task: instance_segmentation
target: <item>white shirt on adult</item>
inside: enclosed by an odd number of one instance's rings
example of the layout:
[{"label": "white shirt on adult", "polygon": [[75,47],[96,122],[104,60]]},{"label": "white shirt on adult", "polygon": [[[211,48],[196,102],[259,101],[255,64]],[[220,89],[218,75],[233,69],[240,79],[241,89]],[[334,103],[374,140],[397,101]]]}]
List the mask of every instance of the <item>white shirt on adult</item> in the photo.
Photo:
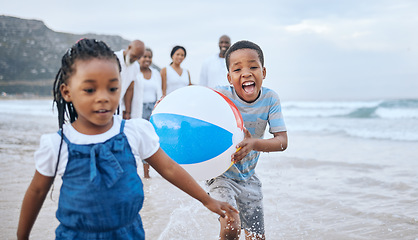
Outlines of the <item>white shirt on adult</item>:
[{"label": "white shirt on adult", "polygon": [[151,71],[151,78],[149,79],[145,79],[142,73],[140,74],[140,78],[144,85],[143,100],[144,103],[153,103],[160,99],[162,95],[161,82],[161,77],[160,72],[156,69],[152,67],[150,67]]},{"label": "white shirt on adult", "polygon": [[121,74],[120,72],[121,80],[121,95],[119,112],[122,116],[125,109],[125,104],[123,99],[125,95],[126,91],[131,83],[134,82],[134,90],[133,97],[131,105],[131,118],[141,118],[142,116],[143,100],[142,95],[143,97],[143,83],[140,79],[140,72],[139,63],[136,61],[127,67],[124,59],[123,54],[124,49],[123,49],[115,53],[119,60],[121,65]]},{"label": "white shirt on adult", "polygon": [[219,53],[217,54],[212,56],[206,59],[202,65],[201,71],[200,74],[200,85],[206,86],[212,88],[216,87],[217,86],[223,86],[228,85],[227,74],[227,70],[225,60],[225,58],[223,58],[219,57]]},{"label": "white shirt on adult", "polygon": [[182,68],[183,70],[181,75],[180,75],[175,71],[171,65],[170,65],[166,67],[166,87],[167,85],[166,91],[166,95],[167,95],[177,89],[183,87],[188,86],[190,81],[188,69]]}]

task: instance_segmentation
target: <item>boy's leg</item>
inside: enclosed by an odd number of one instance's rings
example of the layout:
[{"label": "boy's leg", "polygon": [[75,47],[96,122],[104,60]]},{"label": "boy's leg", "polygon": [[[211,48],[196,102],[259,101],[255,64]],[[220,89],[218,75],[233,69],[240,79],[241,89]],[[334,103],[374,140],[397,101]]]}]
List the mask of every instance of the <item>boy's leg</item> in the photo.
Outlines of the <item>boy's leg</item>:
[{"label": "boy's leg", "polygon": [[[227,202],[231,205],[238,210],[236,202],[237,189],[234,185],[236,184],[233,180],[222,177],[218,177],[207,182],[209,188],[209,194],[215,199],[222,201]],[[219,218],[221,228],[220,229],[220,238],[218,239],[225,240],[238,240],[240,236],[241,230],[241,226],[240,217],[238,213],[233,213],[233,219],[227,218]]]},{"label": "boy's leg", "polygon": [[263,202],[262,185],[260,181],[256,175],[252,175],[248,180],[242,182],[241,187],[242,187],[241,192],[237,199],[237,204],[240,211],[239,216],[240,214],[241,225],[245,230],[247,240],[252,240],[265,239],[264,222]]},{"label": "boy's leg", "polygon": [[265,235],[263,234],[259,235],[261,234],[251,233],[246,230],[245,231],[246,236],[245,239],[248,240],[265,240]]},{"label": "boy's leg", "polygon": [[220,240],[238,240],[240,237],[241,229],[241,225],[239,217],[239,214],[235,213],[232,213],[233,217],[233,220],[232,220],[228,218],[219,218],[220,223],[221,227],[220,232]]}]

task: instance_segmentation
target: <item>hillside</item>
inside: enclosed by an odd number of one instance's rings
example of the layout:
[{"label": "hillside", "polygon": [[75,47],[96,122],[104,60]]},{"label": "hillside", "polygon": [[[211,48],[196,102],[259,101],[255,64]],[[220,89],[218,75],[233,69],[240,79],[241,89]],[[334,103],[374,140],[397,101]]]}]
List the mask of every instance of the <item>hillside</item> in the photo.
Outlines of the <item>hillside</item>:
[{"label": "hillside", "polygon": [[129,41],[119,36],[90,34],[83,34],[81,35],[68,33],[56,32],[48,28],[42,21],[22,19],[8,16],[0,15],[0,93],[4,94],[20,94],[47,95],[51,94],[52,83],[59,66],[61,57],[65,52],[67,48],[81,38],[93,38],[104,41],[115,51],[128,47]]}]

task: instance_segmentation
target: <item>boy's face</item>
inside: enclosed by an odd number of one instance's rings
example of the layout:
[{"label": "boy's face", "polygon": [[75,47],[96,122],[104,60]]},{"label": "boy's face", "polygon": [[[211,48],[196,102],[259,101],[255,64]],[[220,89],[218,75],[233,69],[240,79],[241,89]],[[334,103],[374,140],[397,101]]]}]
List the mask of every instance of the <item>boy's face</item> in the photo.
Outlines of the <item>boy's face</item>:
[{"label": "boy's face", "polygon": [[251,102],[255,101],[258,97],[261,89],[263,80],[266,75],[266,69],[262,65],[259,59],[259,57],[256,51],[252,49],[242,49],[235,51],[230,54],[229,69],[227,76],[229,83],[232,84],[238,96],[243,100],[247,102]]}]

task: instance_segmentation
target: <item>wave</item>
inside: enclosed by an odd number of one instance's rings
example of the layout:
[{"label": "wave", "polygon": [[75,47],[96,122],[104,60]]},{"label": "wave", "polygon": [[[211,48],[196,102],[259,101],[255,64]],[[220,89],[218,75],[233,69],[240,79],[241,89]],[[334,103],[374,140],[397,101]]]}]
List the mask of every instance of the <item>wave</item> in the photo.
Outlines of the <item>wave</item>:
[{"label": "wave", "polygon": [[[396,100],[366,101],[329,102],[282,102],[284,120],[289,131],[312,132],[316,134],[331,133],[341,134],[355,137],[371,139],[381,139],[405,141],[418,141],[418,99],[400,99]],[[52,100],[5,100],[0,102],[0,114],[5,116],[12,115],[17,118],[29,116],[50,116],[56,118],[56,111],[53,111]]]},{"label": "wave", "polygon": [[353,118],[349,119],[345,118],[285,118],[287,128],[289,132],[308,132],[320,135],[329,133],[369,139],[374,139],[404,141],[418,141],[418,119],[394,119],[372,118]]},{"label": "wave", "polygon": [[418,99],[399,99],[397,100],[364,101],[340,102],[291,102],[283,103],[283,109],[285,116],[292,117],[322,117],[320,118],[328,117],[351,118],[385,118],[394,119],[403,118],[418,119]]},{"label": "wave", "polygon": [[0,102],[0,114],[16,114],[20,115],[41,116],[56,116],[57,114],[53,107],[51,100],[5,100]]},{"label": "wave", "polygon": [[396,100],[366,101],[340,102],[293,102],[283,103],[283,112],[288,130],[293,131],[312,132],[316,134],[331,133],[341,134],[349,136],[370,139],[382,139],[400,141],[418,141],[418,99],[400,99]]}]

